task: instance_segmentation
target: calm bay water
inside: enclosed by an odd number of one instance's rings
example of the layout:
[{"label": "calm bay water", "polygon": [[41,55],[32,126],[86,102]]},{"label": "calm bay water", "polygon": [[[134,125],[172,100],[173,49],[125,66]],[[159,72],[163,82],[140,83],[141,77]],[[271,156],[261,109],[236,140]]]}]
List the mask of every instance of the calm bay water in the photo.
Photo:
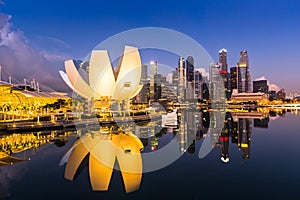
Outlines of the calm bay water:
[{"label": "calm bay water", "polygon": [[[69,181],[64,178],[65,166],[59,166],[59,162],[64,154],[77,138],[71,136],[65,146],[58,147],[52,143],[44,144],[32,153],[31,160],[0,167],[0,198],[7,199],[217,199],[221,198],[228,199],[298,199],[300,195],[299,185],[300,177],[300,163],[299,159],[300,149],[299,145],[300,137],[300,116],[287,112],[283,117],[273,114],[263,120],[249,119],[249,117],[241,116],[233,120],[234,116],[230,116],[232,120],[225,125],[219,140],[209,154],[201,159],[197,157],[204,140],[207,136],[207,130],[204,123],[195,121],[197,130],[190,131],[191,125],[187,128],[185,133],[181,133],[180,129],[163,129],[152,124],[140,133],[151,133],[142,141],[145,146],[144,152],[150,152],[161,149],[173,139],[180,143],[178,152],[182,146],[186,151],[181,157],[168,166],[159,170],[143,174],[141,185],[138,191],[126,194],[124,189],[121,172],[114,170],[108,192],[98,192],[92,191],[89,176],[88,166],[87,165],[74,181]],[[229,158],[229,162],[225,163],[220,159],[222,154]],[[150,131],[149,127],[154,127],[154,133]],[[201,114],[200,119],[206,116]],[[183,137],[179,137],[183,134],[187,134]],[[182,127],[188,124],[181,124]]]}]

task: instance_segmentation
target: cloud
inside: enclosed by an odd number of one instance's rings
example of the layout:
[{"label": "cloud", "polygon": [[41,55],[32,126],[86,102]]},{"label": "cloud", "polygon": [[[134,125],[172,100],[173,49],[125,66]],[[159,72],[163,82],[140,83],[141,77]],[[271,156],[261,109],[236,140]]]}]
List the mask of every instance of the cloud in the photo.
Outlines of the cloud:
[{"label": "cloud", "polygon": [[[34,78],[39,81],[41,85],[51,85],[52,88],[56,90],[66,90],[67,88],[57,72],[63,67],[63,60],[68,56],[61,56],[57,54],[50,53],[46,50],[41,50],[34,47],[27,38],[24,33],[20,30],[13,30],[10,21],[13,16],[0,13],[0,65],[2,66],[2,70],[13,77],[13,82],[21,82],[25,78],[29,80]],[[57,49],[61,47],[61,45],[65,45],[57,39],[56,46],[59,42],[60,46]]]},{"label": "cloud", "polygon": [[256,78],[255,81],[263,80],[267,80],[265,76],[261,76],[263,77]]},{"label": "cloud", "polygon": [[207,73],[205,68],[197,68],[199,69],[195,69],[195,70],[200,72],[203,77],[207,77],[208,78],[209,77],[209,73]]},{"label": "cloud", "polygon": [[22,162],[24,163],[17,163],[12,165],[2,166],[0,169],[0,198],[6,198],[10,196],[10,191],[12,187],[12,183],[20,180],[23,178],[24,172],[25,174],[27,170],[28,172],[28,167],[26,162]]},{"label": "cloud", "polygon": [[263,77],[256,78],[255,81],[263,80],[267,80],[267,83],[269,87],[269,91],[273,90],[277,92],[278,91],[280,90],[280,87],[273,83],[270,83],[265,76],[261,76]]}]

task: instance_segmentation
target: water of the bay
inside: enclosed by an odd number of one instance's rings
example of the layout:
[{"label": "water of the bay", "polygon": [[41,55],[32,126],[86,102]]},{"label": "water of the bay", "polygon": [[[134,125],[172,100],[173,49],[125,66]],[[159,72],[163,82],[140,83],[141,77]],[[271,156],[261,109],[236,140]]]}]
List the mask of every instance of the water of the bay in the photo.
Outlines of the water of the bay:
[{"label": "water of the bay", "polygon": [[299,145],[300,137],[300,115],[294,112],[282,112],[278,113],[273,112],[263,115],[251,116],[243,113],[227,114],[227,120],[213,148],[205,157],[200,159],[198,155],[204,140],[208,137],[207,133],[211,119],[208,113],[193,113],[192,116],[198,118],[191,123],[181,123],[180,126],[191,126],[184,129],[176,128],[162,128],[160,124],[154,122],[139,130],[138,136],[144,135],[141,140],[145,147],[144,152],[150,153],[163,148],[172,140],[178,141],[178,150],[182,155],[168,166],[152,172],[143,173],[139,190],[128,194],[125,193],[121,172],[114,170],[108,191],[92,191],[87,165],[74,181],[64,179],[65,166],[59,166],[61,158],[77,138],[78,131],[68,131],[71,135],[65,145],[58,145],[51,142],[42,145],[36,149],[28,150],[12,156],[21,157],[30,156],[30,160],[16,163],[12,165],[6,165],[0,166],[0,199],[7,199],[221,199],[297,199],[300,195],[299,185],[300,177],[300,149]]}]

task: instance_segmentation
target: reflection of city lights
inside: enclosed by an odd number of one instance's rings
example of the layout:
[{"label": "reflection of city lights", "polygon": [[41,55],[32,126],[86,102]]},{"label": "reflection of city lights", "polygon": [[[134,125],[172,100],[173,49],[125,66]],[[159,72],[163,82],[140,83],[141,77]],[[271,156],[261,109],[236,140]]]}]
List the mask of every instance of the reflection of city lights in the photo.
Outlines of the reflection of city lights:
[{"label": "reflection of city lights", "polygon": [[229,162],[229,158],[227,158],[221,157],[221,160],[225,163]]},{"label": "reflection of city lights", "polygon": [[157,147],[155,146],[151,146],[151,150],[153,151],[157,150]]}]

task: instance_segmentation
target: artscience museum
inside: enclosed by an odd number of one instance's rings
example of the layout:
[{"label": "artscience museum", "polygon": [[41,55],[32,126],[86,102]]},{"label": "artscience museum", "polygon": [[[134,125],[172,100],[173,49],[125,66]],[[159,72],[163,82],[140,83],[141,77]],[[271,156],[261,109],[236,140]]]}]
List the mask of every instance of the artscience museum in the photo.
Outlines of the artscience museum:
[{"label": "artscience museum", "polygon": [[107,50],[93,50],[88,65],[88,70],[79,73],[74,60],[68,60],[64,62],[66,73],[60,70],[60,75],[68,86],[76,93],[85,99],[92,101],[93,109],[103,111],[111,110],[111,105],[116,104],[119,110],[121,104],[124,108],[128,108],[130,99],[134,97],[139,93],[143,86],[140,82],[141,76],[141,60],[139,52],[136,47],[129,46],[125,46],[122,54],[115,69],[113,67]]}]

